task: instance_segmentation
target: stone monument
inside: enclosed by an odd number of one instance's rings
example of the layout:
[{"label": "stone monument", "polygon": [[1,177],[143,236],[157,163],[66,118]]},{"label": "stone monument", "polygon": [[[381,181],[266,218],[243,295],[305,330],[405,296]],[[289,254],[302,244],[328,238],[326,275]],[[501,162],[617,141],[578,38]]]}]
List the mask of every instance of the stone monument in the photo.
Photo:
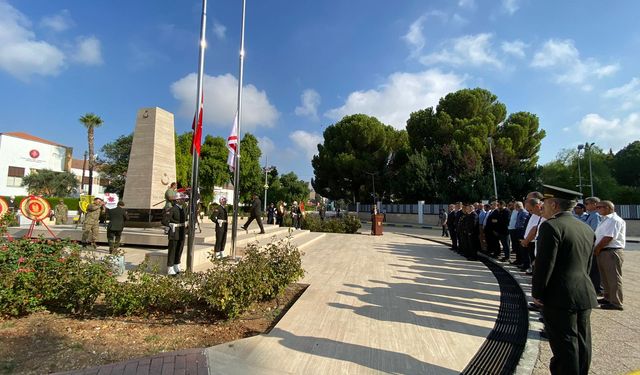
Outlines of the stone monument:
[{"label": "stone monument", "polygon": [[174,118],[173,114],[158,107],[140,109],[137,113],[136,122],[127,173],[123,198],[131,220],[130,224],[144,225],[145,224],[152,225],[160,220],[164,201],[164,194],[169,185],[176,180],[175,143]]}]

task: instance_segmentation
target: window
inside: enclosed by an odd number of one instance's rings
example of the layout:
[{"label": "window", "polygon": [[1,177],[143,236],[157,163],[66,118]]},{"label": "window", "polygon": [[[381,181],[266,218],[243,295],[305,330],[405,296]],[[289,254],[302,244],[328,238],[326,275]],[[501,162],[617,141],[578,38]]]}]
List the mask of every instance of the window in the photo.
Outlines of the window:
[{"label": "window", "polygon": [[22,185],[22,181],[25,174],[25,168],[9,166],[8,172],[7,187],[21,187]]}]

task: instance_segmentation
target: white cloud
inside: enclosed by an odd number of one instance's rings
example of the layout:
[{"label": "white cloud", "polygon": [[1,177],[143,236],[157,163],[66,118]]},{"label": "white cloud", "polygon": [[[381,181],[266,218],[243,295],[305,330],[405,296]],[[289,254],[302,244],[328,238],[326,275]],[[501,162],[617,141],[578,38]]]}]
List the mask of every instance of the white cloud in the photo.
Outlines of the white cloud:
[{"label": "white cloud", "polygon": [[584,83],[591,78],[602,78],[616,73],[619,69],[619,64],[603,65],[594,59],[590,58],[585,60],[581,59],[579,51],[575,46],[573,40],[560,40],[550,39],[536,52],[531,63],[533,68],[551,69],[555,71],[555,81],[560,84],[567,83],[581,86],[585,90],[592,90],[592,85]]},{"label": "white cloud", "polygon": [[218,22],[219,21],[214,21],[213,24],[213,34],[220,40],[224,40],[226,36],[226,27]]},{"label": "white cloud", "polygon": [[520,7],[520,0],[502,0],[502,6],[505,11],[511,15],[515,13]]},{"label": "white cloud", "polygon": [[591,141],[595,141],[600,146],[605,149],[610,148],[617,150],[621,149],[633,140],[640,139],[640,113],[631,113],[624,118],[617,118],[607,119],[597,114],[592,113],[585,115],[578,125],[581,132],[584,135]]},{"label": "white cloud", "polygon": [[338,120],[347,115],[361,113],[376,117],[385,124],[389,124],[400,129],[405,127],[407,118],[411,112],[431,106],[436,106],[440,98],[449,93],[462,88],[464,82],[464,78],[452,73],[443,73],[435,68],[417,73],[408,73],[400,72],[390,75],[385,83],[376,89],[372,89],[365,91],[357,91],[350,94],[342,107],[332,109],[325,113],[325,116],[334,120]]},{"label": "white cloud", "polygon": [[[204,94],[204,123],[219,127],[231,129],[237,106],[237,92],[238,80],[231,74],[216,76],[205,75],[203,80]],[[258,90],[254,85],[248,84],[243,87],[242,132],[254,130],[258,125],[269,128],[274,126],[279,116],[277,109],[270,103],[265,91]],[[179,112],[183,117],[192,118],[195,114],[197,78],[196,73],[191,73],[175,82],[171,86],[172,95],[179,101]]]},{"label": "white cloud", "polygon": [[423,32],[423,25],[426,19],[426,15],[422,15],[410,25],[408,32],[402,37],[408,45],[411,51],[411,56],[417,56],[425,46],[425,38]]},{"label": "white cloud", "polygon": [[44,41],[38,40],[31,29],[31,23],[26,16],[6,2],[0,0],[0,68],[19,79],[26,80],[33,75],[54,76],[59,74],[65,65],[65,55],[60,49]]},{"label": "white cloud", "polygon": [[299,116],[306,116],[314,119],[318,119],[317,109],[321,101],[319,93],[312,89],[306,89],[301,95],[301,106],[295,107],[295,114]]},{"label": "white cloud", "polygon": [[607,90],[603,95],[605,98],[609,98],[616,99],[622,102],[621,107],[624,111],[630,109],[636,105],[640,103],[640,78],[634,77],[631,81],[626,84],[625,85]]},{"label": "white cloud", "polygon": [[89,65],[101,65],[103,62],[101,51],[101,45],[100,41],[95,37],[91,36],[89,37],[82,37],[78,38],[77,42],[76,51],[72,57],[74,61],[82,64]]},{"label": "white cloud", "polygon": [[51,30],[55,32],[61,32],[66,30],[74,26],[74,22],[71,16],[69,11],[65,9],[54,15],[45,16],[41,19],[40,24],[43,27]]},{"label": "white cloud", "polygon": [[519,40],[515,40],[511,42],[502,42],[501,47],[502,51],[506,53],[514,56],[520,58],[525,58],[525,50],[528,46],[527,44]]},{"label": "white cloud", "polygon": [[303,151],[308,159],[311,160],[318,152],[317,145],[323,142],[323,136],[317,133],[310,133],[302,130],[293,131],[289,136],[290,139],[297,148]]},{"label": "white cloud", "polygon": [[426,65],[441,63],[457,66],[468,65],[476,66],[489,65],[499,68],[503,66],[501,61],[499,61],[492,49],[492,45],[491,40],[494,35],[487,33],[473,35],[468,35],[448,41],[445,46],[441,51],[424,56],[419,60]]},{"label": "white cloud", "polygon": [[276,147],[273,141],[269,137],[263,136],[265,137],[259,137],[257,138],[259,147],[262,152],[263,156],[268,156],[272,155],[276,151]]},{"label": "white cloud", "polygon": [[458,6],[462,8],[472,9],[475,8],[475,0],[459,0],[458,2]]}]

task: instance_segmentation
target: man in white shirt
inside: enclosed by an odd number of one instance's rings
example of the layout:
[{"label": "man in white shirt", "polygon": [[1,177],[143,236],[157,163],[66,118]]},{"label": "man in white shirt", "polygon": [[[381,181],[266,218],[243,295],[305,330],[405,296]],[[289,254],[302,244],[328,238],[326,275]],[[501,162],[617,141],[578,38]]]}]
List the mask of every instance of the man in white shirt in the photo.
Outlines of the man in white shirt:
[{"label": "man in white shirt", "polygon": [[535,197],[526,199],[525,208],[531,214],[524,233],[524,238],[519,241],[523,249],[526,249],[524,263],[521,269],[529,275],[533,275],[533,268],[536,255],[535,244],[539,225],[546,220],[546,219],[541,216],[543,204],[540,199]]},{"label": "man in white shirt", "polygon": [[610,201],[603,200],[597,203],[596,208],[602,217],[602,220],[595,230],[596,239],[595,242],[594,254],[597,260],[603,287],[604,298],[599,300],[602,309],[613,310],[623,310],[622,270],[623,258],[623,251],[625,246],[626,228],[626,222],[616,214],[614,204]]}]

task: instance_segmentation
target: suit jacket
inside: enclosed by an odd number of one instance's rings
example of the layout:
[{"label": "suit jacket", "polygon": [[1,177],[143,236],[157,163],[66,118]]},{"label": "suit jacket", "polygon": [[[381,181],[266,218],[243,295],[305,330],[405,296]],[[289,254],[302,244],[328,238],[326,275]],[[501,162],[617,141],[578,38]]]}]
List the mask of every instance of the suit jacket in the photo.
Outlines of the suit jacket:
[{"label": "suit jacket", "polygon": [[107,214],[109,219],[108,229],[114,231],[123,231],[125,221],[129,219],[127,213],[125,209],[121,207],[117,207],[115,208],[107,210]]},{"label": "suit jacket", "polygon": [[532,284],[532,296],[541,300],[547,306],[564,309],[571,309],[580,310],[589,309],[597,306],[597,299],[594,288],[589,276],[591,266],[593,245],[595,240],[595,235],[589,226],[574,217],[571,212],[566,211],[558,214],[554,217],[540,224],[537,242],[537,254]]},{"label": "suit jacket", "polygon": [[257,217],[261,216],[261,203],[260,199],[256,197],[252,202],[251,213],[253,216]]}]

